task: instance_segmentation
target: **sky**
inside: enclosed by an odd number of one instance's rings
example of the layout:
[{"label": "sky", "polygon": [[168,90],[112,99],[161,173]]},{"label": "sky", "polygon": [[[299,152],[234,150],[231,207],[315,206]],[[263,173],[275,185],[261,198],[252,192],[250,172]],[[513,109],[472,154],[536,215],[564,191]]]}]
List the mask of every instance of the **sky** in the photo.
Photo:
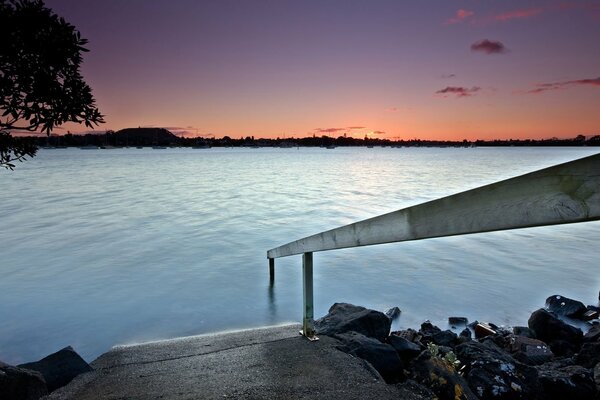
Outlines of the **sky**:
[{"label": "sky", "polygon": [[[588,136],[600,133],[600,1],[452,1],[322,0],[318,1],[254,0],[46,0],[46,5],[75,26],[89,42],[82,69],[106,121],[98,130],[134,127],[164,127],[181,136],[286,138],[320,135],[402,139],[444,140],[569,138],[581,134]],[[87,131],[83,126],[66,125],[55,133]]]}]

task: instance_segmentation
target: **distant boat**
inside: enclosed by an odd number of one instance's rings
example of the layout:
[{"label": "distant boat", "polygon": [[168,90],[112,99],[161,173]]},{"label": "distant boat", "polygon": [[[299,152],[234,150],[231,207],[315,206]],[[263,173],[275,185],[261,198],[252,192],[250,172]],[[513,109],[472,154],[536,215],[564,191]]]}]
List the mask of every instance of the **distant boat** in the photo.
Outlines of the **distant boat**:
[{"label": "distant boat", "polygon": [[374,148],[374,146],[372,145],[368,145],[367,148]]},{"label": "distant boat", "polygon": [[137,149],[143,149],[143,146],[136,146]]},{"label": "distant boat", "polygon": [[191,147],[193,149],[210,149],[212,146],[210,144],[206,143],[200,143]]},{"label": "distant boat", "polygon": [[79,147],[80,149],[85,150],[98,150],[99,148],[98,146],[92,145],[87,145]]},{"label": "distant boat", "polygon": [[331,144],[332,145],[328,145],[327,144],[326,149],[335,149],[336,147],[335,145]]}]

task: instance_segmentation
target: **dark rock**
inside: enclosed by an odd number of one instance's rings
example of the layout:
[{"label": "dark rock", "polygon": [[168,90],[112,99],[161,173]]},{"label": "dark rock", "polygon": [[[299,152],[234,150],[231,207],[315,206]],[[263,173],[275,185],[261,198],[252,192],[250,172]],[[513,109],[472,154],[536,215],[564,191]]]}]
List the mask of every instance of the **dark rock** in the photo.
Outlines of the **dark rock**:
[{"label": "dark rock", "polygon": [[389,344],[394,348],[402,360],[407,363],[412,359],[416,357],[420,354],[422,350],[421,346],[418,345],[402,337],[398,336],[392,334],[386,339]]},{"label": "dark rock", "polygon": [[537,338],[550,345],[552,352],[559,356],[566,355],[571,355],[575,353],[579,350],[583,338],[583,334],[581,330],[570,325],[562,321],[549,312],[543,309],[540,309],[532,313],[528,321],[529,328],[534,330]]},{"label": "dark rock", "polygon": [[593,399],[597,391],[593,377],[590,371],[580,366],[569,366],[557,369],[554,369],[546,365],[537,366],[540,386],[539,398],[551,400],[576,399]]},{"label": "dark rock", "polygon": [[466,328],[462,330],[459,335],[459,341],[462,342],[468,341],[472,339],[471,329]]},{"label": "dark rock", "polygon": [[596,364],[600,363],[600,342],[593,342],[591,343],[584,343],[580,351],[574,358],[575,363],[582,366],[586,368],[594,368]]},{"label": "dark rock", "polygon": [[400,317],[401,313],[401,310],[397,307],[393,307],[388,309],[383,313],[392,321],[393,321],[399,317]]},{"label": "dark rock", "polygon": [[593,370],[593,375],[596,385],[597,392],[600,392],[600,363],[598,364],[597,364]]},{"label": "dark rock", "polygon": [[345,303],[335,303],[329,310],[328,314],[322,318],[315,321],[314,325],[318,334],[333,336],[333,335],[351,331],[360,333],[366,336],[382,340],[389,335],[391,324],[391,320],[384,314],[378,311],[367,309],[366,308]]},{"label": "dark rock", "polygon": [[68,383],[79,374],[92,371],[91,367],[74,351],[72,347],[68,346],[36,362],[28,363],[19,365],[19,367],[28,369],[40,372],[44,376],[49,392],[61,387]]},{"label": "dark rock", "polygon": [[465,317],[449,317],[448,320],[448,324],[452,326],[458,326],[467,325],[468,321],[469,320]]},{"label": "dark rock", "polygon": [[511,355],[517,360],[530,365],[537,365],[545,363],[553,359],[554,355],[551,350],[547,345],[547,344],[539,340],[521,336],[514,336],[511,338],[510,349]]},{"label": "dark rock", "polygon": [[444,346],[453,347],[458,343],[458,338],[456,334],[450,330],[446,330],[435,333],[431,336],[431,341],[436,344],[440,346]]},{"label": "dark rock", "polygon": [[421,324],[421,329],[420,327],[419,333],[424,336],[431,336],[437,333],[441,332],[441,329],[434,325],[429,321],[425,321],[425,322]]},{"label": "dark rock", "polygon": [[493,345],[484,344],[474,341],[455,346],[455,351],[458,358],[464,365],[464,374],[473,392],[483,399],[527,399],[534,398],[537,390],[537,372],[534,368],[519,362]]},{"label": "dark rock", "polygon": [[430,388],[440,400],[471,399],[475,400],[478,397],[472,392],[464,378],[458,374],[453,365],[441,358],[431,356],[428,351],[424,351],[421,355],[411,362],[410,367],[411,374],[416,381]]},{"label": "dark rock", "polygon": [[409,379],[404,382],[396,384],[396,386],[401,388],[407,392],[413,394],[415,394],[425,400],[432,400],[437,399],[437,396],[427,387],[411,379]]},{"label": "dark rock", "polygon": [[546,298],[546,308],[551,312],[559,316],[564,316],[569,317],[576,318],[582,315],[587,309],[583,303],[563,296],[558,295],[554,295]]},{"label": "dark rock", "polygon": [[514,335],[522,336],[534,339],[536,339],[535,334],[535,332],[531,329],[527,327],[521,326],[515,326],[514,328],[513,326],[513,331]]},{"label": "dark rock", "polygon": [[475,337],[479,339],[487,336],[496,334],[496,331],[489,324],[485,323],[481,322],[483,323],[477,323],[474,327]]},{"label": "dark rock", "polygon": [[584,321],[589,321],[600,318],[600,308],[593,306],[589,305],[586,307],[586,311],[578,318]]},{"label": "dark rock", "polygon": [[43,377],[39,372],[16,367],[0,362],[0,398],[3,400],[36,400],[48,393],[47,387]]},{"label": "dark rock", "polygon": [[584,342],[596,342],[600,341],[600,324],[595,324],[597,325],[592,325],[590,329],[586,333],[583,338]]},{"label": "dark rock", "polygon": [[392,383],[400,381],[403,377],[403,363],[395,349],[391,345],[382,343],[378,339],[371,338],[356,332],[346,332],[333,336],[340,341],[342,345],[339,349],[343,351],[363,359],[370,363],[379,373],[387,383]]}]

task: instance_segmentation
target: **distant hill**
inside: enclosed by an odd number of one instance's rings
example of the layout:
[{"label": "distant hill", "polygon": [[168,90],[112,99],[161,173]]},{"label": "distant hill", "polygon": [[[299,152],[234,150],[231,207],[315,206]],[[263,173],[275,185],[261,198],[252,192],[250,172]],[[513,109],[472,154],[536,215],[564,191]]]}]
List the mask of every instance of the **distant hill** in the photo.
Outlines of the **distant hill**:
[{"label": "distant hill", "polygon": [[126,144],[131,146],[142,145],[160,145],[164,146],[179,143],[180,139],[175,135],[166,129],[162,128],[143,128],[126,128],[118,131],[111,135],[112,139],[111,142],[121,146]]}]

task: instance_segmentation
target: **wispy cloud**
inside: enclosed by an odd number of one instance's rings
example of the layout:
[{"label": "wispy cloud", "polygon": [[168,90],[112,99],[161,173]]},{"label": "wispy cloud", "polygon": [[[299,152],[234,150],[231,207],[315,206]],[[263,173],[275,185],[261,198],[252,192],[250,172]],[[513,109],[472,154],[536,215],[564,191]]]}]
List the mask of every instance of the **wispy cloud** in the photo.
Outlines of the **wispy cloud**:
[{"label": "wispy cloud", "polygon": [[450,74],[442,74],[441,77],[443,79],[448,79],[456,77],[456,74],[452,74],[454,73]]},{"label": "wispy cloud", "polygon": [[467,10],[463,9],[458,9],[455,14],[454,17],[447,19],[445,22],[446,25],[450,24],[454,24],[461,23],[473,17],[475,13],[472,11]]},{"label": "wispy cloud", "polygon": [[510,11],[494,15],[492,17],[493,20],[502,22],[511,20],[516,19],[525,19],[530,18],[542,13],[544,10],[541,8],[531,8],[527,9],[522,9]]},{"label": "wispy cloud", "polygon": [[347,127],[347,129],[354,130],[364,129],[367,127],[361,126],[349,126],[351,127]]},{"label": "wispy cloud", "polygon": [[447,97],[450,95],[454,95],[459,98],[465,97],[469,97],[474,95],[482,89],[478,86],[474,86],[470,88],[458,86],[448,86],[435,92],[437,94],[439,94],[443,97]]},{"label": "wispy cloud", "polygon": [[500,54],[508,52],[508,50],[502,42],[484,39],[474,43],[470,47],[472,52],[482,52],[488,54]]},{"label": "wispy cloud", "polygon": [[382,135],[386,133],[385,131],[376,130],[371,133],[377,135]]},{"label": "wispy cloud", "polygon": [[315,128],[314,131],[321,133],[334,133],[347,130],[349,128]]},{"label": "wispy cloud", "polygon": [[600,87],[600,77],[596,78],[591,78],[574,80],[566,81],[553,82],[549,83],[539,83],[535,84],[533,89],[522,91],[516,92],[518,93],[539,94],[544,92],[564,89],[575,86],[593,86]]}]

